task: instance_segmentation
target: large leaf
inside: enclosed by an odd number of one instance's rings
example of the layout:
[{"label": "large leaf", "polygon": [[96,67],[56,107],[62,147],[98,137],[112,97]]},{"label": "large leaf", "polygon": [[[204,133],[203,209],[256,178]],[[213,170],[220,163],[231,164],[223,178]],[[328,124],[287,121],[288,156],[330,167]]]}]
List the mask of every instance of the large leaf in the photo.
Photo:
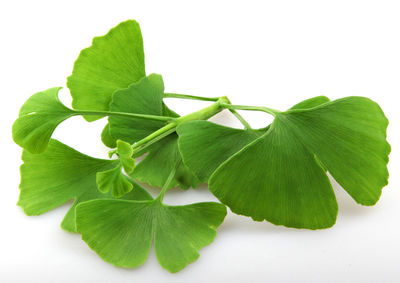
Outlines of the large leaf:
[{"label": "large leaf", "polygon": [[192,121],[181,125],[176,129],[179,136],[179,149],[182,155],[183,161],[202,182],[207,182],[212,173],[216,170],[219,165],[252,141],[253,141],[265,132],[261,130],[242,130],[223,126],[206,121]]},{"label": "large leaf", "polygon": [[182,206],[171,206],[165,205],[156,200],[152,201],[101,200],[100,200],[94,200],[79,204],[76,209],[77,230],[82,235],[82,239],[104,260],[117,266],[131,268],[137,267],[145,262],[150,251],[153,240],[156,255],[160,264],[171,272],[176,272],[182,269],[188,264],[195,261],[199,257],[198,250],[212,242],[216,235],[216,229],[222,222],[226,214],[226,209],[223,205],[216,203],[199,203]]},{"label": "large leaf", "polygon": [[74,115],[74,111],[64,106],[60,101],[58,97],[58,93],[61,88],[59,87],[55,87],[32,95],[23,105],[20,110],[18,119],[14,123],[12,129],[12,135],[15,142],[32,153],[38,153],[43,152],[46,148],[53,132],[60,123],[66,119]]},{"label": "large leaf", "polygon": [[[79,202],[100,198],[111,198],[111,194],[104,194],[99,191],[96,186],[96,172],[110,169],[116,166],[119,161],[115,160],[105,160],[93,158],[85,155],[55,140],[50,140],[47,150],[40,154],[32,154],[27,151],[23,151],[22,159],[24,163],[21,167],[20,197],[18,203],[27,215],[38,215],[57,207],[71,200],[75,200],[64,219],[61,225],[64,230],[75,232],[75,207]],[[151,199],[150,195],[142,188],[133,182],[134,189],[123,197],[129,199]]]},{"label": "large leaf", "polygon": [[[269,127],[257,130],[249,129],[244,130],[227,127],[204,121],[192,121],[181,125],[176,129],[179,136],[179,149],[182,155],[183,161],[202,182],[207,182],[212,173],[226,160],[245,146],[259,137],[267,131]],[[327,97],[323,96],[319,96],[300,102],[290,109],[307,109],[320,105],[329,101]]]},{"label": "large leaf", "polygon": [[358,97],[347,97],[306,110],[296,109],[278,114],[267,133],[245,147],[222,164],[210,178],[210,190],[221,202],[229,206],[233,212],[253,217],[256,220],[267,220],[273,223],[292,227],[313,229],[330,227],[335,223],[337,208],[335,197],[325,171],[320,164],[322,163],[341,186],[359,203],[365,205],[374,205],[379,198],[382,187],[386,185],[388,177],[387,164],[390,147],[386,140],[386,130],[388,122],[382,111],[376,103],[366,98]]},{"label": "large leaf", "polygon": [[[108,110],[112,94],[118,89],[127,87],[132,83],[137,81],[145,76],[145,66],[144,59],[143,42],[139,24],[133,20],[128,20],[111,29],[106,35],[94,38],[91,46],[81,51],[79,56],[74,65],[72,75],[68,77],[67,85],[71,92],[73,100],[72,105],[74,109],[95,110]],[[100,118],[93,116],[85,117],[89,122]]]}]

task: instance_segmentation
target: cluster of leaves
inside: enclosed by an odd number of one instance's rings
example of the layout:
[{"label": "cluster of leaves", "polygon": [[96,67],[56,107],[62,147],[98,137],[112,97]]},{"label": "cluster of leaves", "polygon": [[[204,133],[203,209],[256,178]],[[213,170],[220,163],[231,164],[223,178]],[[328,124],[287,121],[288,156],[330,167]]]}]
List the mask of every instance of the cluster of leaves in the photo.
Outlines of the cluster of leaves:
[{"label": "cluster of leaves", "polygon": [[[330,227],[335,224],[338,208],[327,170],[358,204],[371,205],[376,203],[388,178],[387,164],[390,147],[386,140],[387,118],[375,102],[363,97],[348,97],[332,101],[323,96],[308,99],[283,112],[264,107],[232,105],[227,98],[205,98],[165,93],[162,76],[154,74],[146,76],[142,37],[138,23],[131,20],[119,24],[104,36],[94,38],[92,45],[80,53],[67,84],[73,99],[72,108],[65,107],[58,98],[59,86],[32,95],[22,107],[13,127],[13,140],[23,148],[19,204],[28,215],[39,215],[72,200],[72,205],[61,223],[63,229],[81,234],[84,241],[103,259],[117,266],[136,267],[144,263],[154,241],[154,249],[160,264],[170,272],[177,272],[198,258],[198,250],[211,243],[216,235],[216,230],[225,218],[227,206],[235,213],[252,217],[256,221],[266,220],[274,224],[297,228],[318,229]],[[51,138],[53,131],[62,121],[76,115],[82,115],[89,122],[108,116],[108,122],[101,135],[103,143],[112,149],[110,157],[116,153],[117,159],[96,159],[83,154]],[[209,189],[221,203],[207,202],[173,207],[162,202],[168,188],[178,187],[185,189],[197,187],[201,182],[209,184]],[[212,105],[196,112],[181,117],[165,105],[163,99],[167,97],[198,99],[214,101]],[[275,116],[273,123],[261,129],[252,129],[235,109],[265,111]],[[244,124],[244,129],[236,129],[212,123],[205,120],[224,109],[230,109]],[[160,194],[154,199],[137,181],[161,188]],[[146,153],[146,157],[136,165],[135,158]]]}]

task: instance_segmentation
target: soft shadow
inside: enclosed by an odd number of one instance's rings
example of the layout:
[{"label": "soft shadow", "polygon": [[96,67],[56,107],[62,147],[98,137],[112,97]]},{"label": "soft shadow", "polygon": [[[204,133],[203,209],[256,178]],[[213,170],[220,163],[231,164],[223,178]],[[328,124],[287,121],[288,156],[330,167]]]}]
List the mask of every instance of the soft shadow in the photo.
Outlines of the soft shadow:
[{"label": "soft shadow", "polygon": [[362,215],[365,215],[369,213],[373,213],[373,211],[378,208],[377,207],[365,206],[358,204],[346,191],[346,190],[341,187],[332,176],[328,173],[328,176],[332,185],[333,189],[335,193],[339,208],[339,214],[345,215],[345,217],[351,216],[349,217],[354,217]]}]

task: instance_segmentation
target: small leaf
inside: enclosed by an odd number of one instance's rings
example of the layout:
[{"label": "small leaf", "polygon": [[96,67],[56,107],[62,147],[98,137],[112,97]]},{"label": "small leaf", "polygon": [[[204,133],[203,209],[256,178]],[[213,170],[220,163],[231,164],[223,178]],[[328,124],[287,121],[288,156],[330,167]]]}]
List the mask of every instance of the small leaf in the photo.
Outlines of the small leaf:
[{"label": "small leaf", "polygon": [[112,191],[112,196],[117,198],[122,196],[129,192],[133,189],[133,186],[121,172],[121,166],[118,166],[110,170],[99,172],[96,175],[96,183],[98,188],[100,192],[105,193]]},{"label": "small leaf", "polygon": [[74,111],[64,106],[60,101],[58,97],[58,93],[61,88],[59,87],[55,87],[32,95],[23,105],[20,111],[18,119],[14,123],[12,129],[12,135],[15,142],[32,153],[40,153],[45,150],[52,135],[56,127],[64,120],[74,115]]},{"label": "small leaf", "polygon": [[124,158],[120,159],[122,166],[124,170],[127,174],[131,174],[134,170],[135,166],[135,159],[131,158]]},{"label": "small leaf", "polygon": [[121,140],[117,140],[117,152],[120,157],[130,158],[133,154],[133,150],[131,145],[128,143]]},{"label": "small leaf", "polygon": [[229,206],[233,212],[251,217],[256,220],[267,220],[273,223],[290,227],[315,229],[331,227],[335,222],[337,211],[337,205],[333,191],[322,164],[342,187],[359,203],[365,205],[374,205],[379,198],[382,187],[386,185],[388,176],[387,165],[390,147],[386,140],[386,130],[388,122],[381,109],[375,102],[363,97],[348,97],[323,104],[310,109],[292,109],[277,115],[268,132],[245,147],[222,164],[213,174],[210,179],[210,190],[221,202]]},{"label": "small leaf", "polygon": [[133,153],[133,149],[131,145],[130,144],[120,140],[118,140],[117,143],[117,152],[122,165],[122,166],[127,174],[128,174],[132,173],[135,167],[135,159],[132,157]]},{"label": "small leaf", "polygon": [[182,269],[188,264],[195,261],[199,257],[198,250],[212,242],[216,235],[216,229],[222,222],[226,214],[226,209],[223,205],[216,203],[199,203],[182,206],[168,206],[156,201],[97,200],[81,203],[76,210],[77,215],[76,220],[78,233],[82,234],[82,238],[100,257],[116,266],[131,268],[139,266],[145,262],[150,251],[153,239],[155,252],[159,262],[163,267],[171,272],[176,272]]},{"label": "small leaf", "polygon": [[[254,130],[252,129],[241,130],[219,125],[206,121],[194,121],[182,124],[176,129],[179,136],[178,142],[183,161],[202,182],[208,182],[209,178],[216,169],[226,160],[245,146],[265,133],[269,128],[269,126],[263,129]],[[314,107],[330,101],[327,97],[319,96],[301,102],[290,109],[305,109]]]},{"label": "small leaf", "polygon": [[105,127],[103,129],[101,135],[101,139],[104,145],[105,145],[110,148],[116,148],[116,139],[114,139],[111,135],[110,130],[108,122]]},{"label": "small leaf", "polygon": [[[144,59],[143,42],[139,24],[133,20],[128,20],[111,29],[106,35],[99,37],[95,37],[90,47],[82,50],[74,65],[72,75],[68,77],[67,85],[70,90],[73,100],[72,105],[74,109],[93,110],[108,110],[112,95],[117,89],[125,88],[145,76],[145,66]],[[86,116],[85,119],[89,121],[93,121],[101,117],[91,116]]]},{"label": "small leaf", "polygon": [[[18,205],[22,207],[25,213],[29,215],[39,215],[59,206],[71,200],[75,200],[64,218],[61,227],[70,232],[75,232],[75,207],[79,202],[100,198],[111,198],[111,194],[104,194],[98,191],[96,184],[96,172],[107,170],[114,167],[118,164],[118,160],[105,160],[93,158],[83,154],[55,140],[50,140],[48,148],[42,154],[32,154],[24,150],[22,156],[24,163],[21,167],[21,173],[20,194]],[[135,183],[133,183],[134,189],[128,194],[123,198],[144,200],[152,198],[145,190]]]}]

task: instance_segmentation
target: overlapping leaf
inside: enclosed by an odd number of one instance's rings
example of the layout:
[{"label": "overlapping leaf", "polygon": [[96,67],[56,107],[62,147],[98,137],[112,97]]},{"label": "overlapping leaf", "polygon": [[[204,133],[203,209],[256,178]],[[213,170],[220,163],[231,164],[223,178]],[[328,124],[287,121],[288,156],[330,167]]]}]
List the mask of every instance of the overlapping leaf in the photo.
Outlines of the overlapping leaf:
[{"label": "overlapping leaf", "polygon": [[13,140],[19,145],[32,153],[39,153],[45,150],[53,132],[60,123],[66,119],[74,115],[74,111],[64,106],[60,101],[58,97],[58,93],[61,88],[59,87],[55,87],[32,95],[23,105],[20,110],[18,119],[14,123],[12,129]]},{"label": "overlapping leaf", "polygon": [[388,176],[387,165],[390,147],[386,140],[387,119],[377,104],[367,98],[357,97],[349,97],[330,102],[310,109],[296,109],[277,114],[268,132],[245,147],[222,164],[210,178],[210,189],[219,200],[230,207],[233,212],[253,217],[256,220],[267,220],[273,223],[292,227],[313,229],[330,227],[335,223],[337,208],[335,197],[324,169],[320,166],[321,162],[341,186],[359,203],[365,205],[374,205],[379,198],[382,187],[386,185]]},{"label": "overlapping leaf", "polygon": [[[163,103],[164,87],[161,75],[152,74],[131,85],[128,88],[119,90],[114,93],[110,107],[111,111],[174,117],[176,113],[166,107]],[[157,142],[143,151],[142,153],[148,152],[148,154],[136,167],[131,176],[136,179],[154,186],[160,187],[164,184],[176,161],[180,156],[177,143],[178,137],[174,132],[168,136]],[[138,141],[149,135],[160,128],[166,125],[166,122],[113,116],[109,118],[109,122],[110,132],[114,139],[120,139],[126,142],[133,143]],[[178,186],[183,188],[194,187],[198,186],[199,181],[183,163],[179,167],[174,181],[170,183],[170,187],[174,187]]]},{"label": "overlapping leaf", "polygon": [[[227,127],[204,121],[192,121],[181,125],[176,129],[179,136],[179,149],[182,155],[183,161],[202,182],[207,182],[212,173],[226,160],[245,146],[265,133],[269,128],[269,126],[263,129],[256,130],[250,129],[243,130]],[[319,96],[300,102],[290,109],[307,109],[320,105],[329,101],[327,97],[323,96]]]},{"label": "overlapping leaf", "polygon": [[[48,148],[42,154],[32,154],[24,150],[22,157],[24,163],[21,167],[20,197],[18,203],[27,215],[38,215],[57,207],[71,200],[75,200],[65,217],[61,225],[64,230],[75,232],[75,207],[78,203],[89,200],[101,198],[112,198],[110,194],[104,194],[99,191],[96,186],[96,172],[101,171],[108,170],[118,165],[119,160],[105,160],[93,158],[83,154],[55,140],[50,140]],[[150,195],[136,183],[132,183],[134,189],[128,194],[123,197],[127,199],[138,199],[142,200],[151,199]]]},{"label": "overlapping leaf", "polygon": [[[93,110],[108,110],[112,94],[118,89],[125,88],[145,76],[145,66],[144,59],[143,42],[139,24],[133,20],[128,20],[111,29],[106,35],[94,38],[91,46],[81,51],[79,56],[74,65],[72,75],[68,77],[67,84],[73,98],[72,106],[76,109]],[[84,117],[90,122],[99,118],[95,116]]]},{"label": "overlapping leaf", "polygon": [[118,266],[132,268],[139,266],[145,262],[150,251],[153,240],[156,255],[160,264],[171,272],[176,272],[182,269],[188,264],[194,261],[199,257],[198,250],[212,242],[216,235],[216,229],[222,222],[226,214],[226,208],[221,204],[209,202],[180,206],[171,206],[165,205],[156,200],[148,201],[104,200],[93,200],[78,205],[76,209],[76,217],[77,229],[84,241],[106,261]]}]

